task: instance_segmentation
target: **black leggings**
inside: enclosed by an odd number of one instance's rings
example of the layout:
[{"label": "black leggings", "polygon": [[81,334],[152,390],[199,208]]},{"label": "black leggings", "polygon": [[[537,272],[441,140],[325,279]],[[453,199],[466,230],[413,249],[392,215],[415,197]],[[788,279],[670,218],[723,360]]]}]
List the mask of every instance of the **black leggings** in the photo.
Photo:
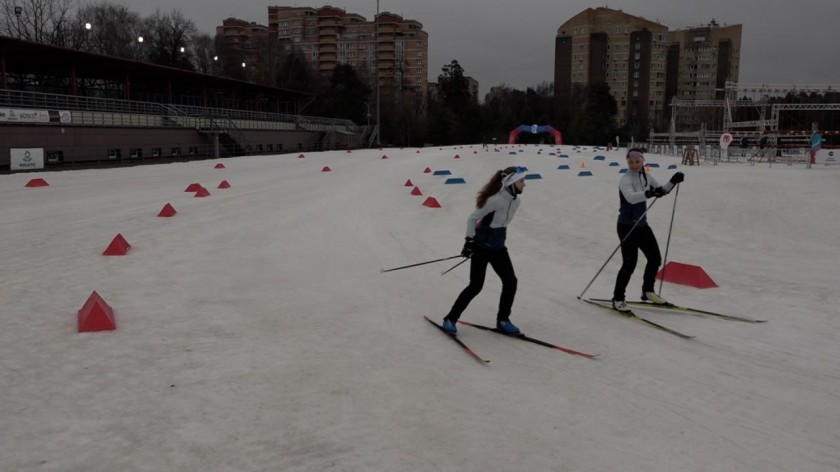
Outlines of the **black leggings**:
[{"label": "black leggings", "polygon": [[472,299],[482,290],[485,279],[487,266],[489,264],[500,278],[502,282],[502,288],[497,316],[497,321],[505,320],[509,318],[517,287],[517,280],[507,248],[497,251],[485,251],[481,250],[475,251],[471,257],[470,276],[470,283],[460,294],[446,318],[454,322],[457,321]]},{"label": "black leggings", "polygon": [[652,229],[648,225],[638,226],[630,233],[632,225],[619,223],[617,227],[618,236],[620,241],[627,237],[626,241],[621,244],[622,265],[617,275],[613,297],[614,300],[625,300],[625,291],[637,263],[639,249],[644,254],[647,260],[643,277],[642,292],[654,292],[655,277],[661,263],[661,257],[659,247]]}]

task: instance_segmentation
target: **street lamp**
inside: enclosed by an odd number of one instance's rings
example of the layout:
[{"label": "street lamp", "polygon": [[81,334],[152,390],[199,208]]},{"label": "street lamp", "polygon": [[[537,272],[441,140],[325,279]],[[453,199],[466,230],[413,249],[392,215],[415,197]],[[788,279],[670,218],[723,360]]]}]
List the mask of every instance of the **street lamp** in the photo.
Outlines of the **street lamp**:
[{"label": "street lamp", "polygon": [[139,36],[137,39],[137,40],[139,43],[143,43],[144,41],[144,40],[143,36]]},{"label": "street lamp", "polygon": [[20,6],[15,6],[14,9],[15,14],[17,18],[17,25],[18,39],[21,39],[21,33],[20,18],[24,9]]},{"label": "street lamp", "polygon": [[185,47],[183,46],[180,47],[180,52],[183,53],[185,52]]},{"label": "street lamp", "polygon": [[84,49],[89,52],[93,49],[90,46],[90,37],[92,29],[92,25],[90,22],[86,22],[84,25],[83,41],[84,45]]}]

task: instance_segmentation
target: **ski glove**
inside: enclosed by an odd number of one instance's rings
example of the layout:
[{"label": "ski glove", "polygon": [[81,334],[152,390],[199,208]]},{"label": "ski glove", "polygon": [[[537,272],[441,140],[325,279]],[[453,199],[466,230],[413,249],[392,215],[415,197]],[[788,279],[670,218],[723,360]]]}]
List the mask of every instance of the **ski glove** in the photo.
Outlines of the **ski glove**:
[{"label": "ski glove", "polygon": [[674,184],[678,184],[684,181],[684,174],[681,172],[677,172],[671,177],[670,182]]},{"label": "ski glove", "polygon": [[470,237],[466,237],[464,245],[461,252],[461,256],[467,258],[471,257],[474,251],[474,240]]},{"label": "ski glove", "polygon": [[655,197],[658,198],[663,196],[667,194],[667,192],[661,187],[655,187],[657,188],[652,188],[645,191],[645,194],[646,198],[651,198]]}]

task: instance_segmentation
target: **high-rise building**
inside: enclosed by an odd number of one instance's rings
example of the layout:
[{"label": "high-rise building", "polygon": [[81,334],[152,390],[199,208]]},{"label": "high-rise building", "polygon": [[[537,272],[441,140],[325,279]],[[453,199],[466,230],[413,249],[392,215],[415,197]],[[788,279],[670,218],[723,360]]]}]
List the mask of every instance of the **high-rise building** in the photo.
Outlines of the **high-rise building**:
[{"label": "high-rise building", "polygon": [[318,8],[306,7],[268,6],[268,27],[229,17],[216,30],[227,56],[246,64],[246,78],[263,77],[270,81],[277,72],[284,57],[293,51],[301,54],[321,80],[328,82],[337,64],[350,64],[372,91],[370,103],[374,106],[378,78],[383,113],[409,113],[416,116],[423,116],[427,110],[428,74],[428,35],[420,22],[387,12],[380,13],[375,21],[369,21],[363,16],[330,6]]},{"label": "high-rise building", "polygon": [[224,72],[234,78],[267,84],[273,84],[273,79],[267,78],[268,68],[264,64],[268,62],[266,55],[270,53],[269,34],[267,26],[234,18],[226,18],[221,26],[217,26],[216,31],[217,36],[215,73]]},{"label": "high-rise building", "polygon": [[283,51],[299,50],[322,79],[328,80],[337,64],[351,64],[361,78],[367,82],[372,90],[376,91],[376,78],[378,74],[380,93],[383,106],[423,113],[426,109],[426,97],[428,89],[428,35],[420,22],[391,13],[384,12],[379,14],[376,21],[369,21],[363,16],[330,6],[320,8],[272,6],[268,8],[269,22],[269,35],[278,41]]},{"label": "high-rise building", "polygon": [[[713,20],[706,26],[670,31],[670,44],[668,52],[668,61],[666,91],[666,103],[670,103],[673,96],[683,100],[716,100],[723,99],[725,95],[724,90],[727,81],[738,82],[739,72],[742,25],[720,26]],[[680,125],[688,129],[697,129],[702,121],[707,119],[702,112],[698,111],[680,118]]]},{"label": "high-rise building", "polygon": [[669,32],[668,27],[647,19],[604,7],[586,9],[560,26],[555,41],[555,97],[562,97],[572,93],[577,86],[583,87],[602,82],[608,84],[618,106],[617,125],[627,126],[632,134],[639,136],[654,128],[663,128],[670,118],[670,101],[673,96],[690,99],[715,98],[715,89],[722,88],[726,80],[737,80],[740,57],[741,25],[720,27],[714,21],[707,26]]},{"label": "high-rise building", "polygon": [[619,126],[630,125],[631,129],[645,130],[661,120],[665,106],[665,67],[668,42],[668,28],[661,24],[609,8],[600,7],[586,9],[560,26],[555,41],[555,97],[571,93],[575,86],[585,86],[602,82],[607,83],[617,103],[618,112],[616,120]]}]

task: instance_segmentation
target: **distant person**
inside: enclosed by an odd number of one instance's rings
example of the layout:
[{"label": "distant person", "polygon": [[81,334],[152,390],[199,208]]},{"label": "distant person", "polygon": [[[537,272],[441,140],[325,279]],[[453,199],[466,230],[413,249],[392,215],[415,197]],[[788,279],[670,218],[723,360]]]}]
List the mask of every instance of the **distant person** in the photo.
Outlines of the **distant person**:
[{"label": "distant person", "polygon": [[489,150],[488,143],[487,145],[486,139],[483,138],[482,141],[482,149],[490,151]]},{"label": "distant person", "polygon": [[654,292],[655,277],[661,263],[660,250],[655,236],[646,219],[647,198],[658,198],[668,194],[676,184],[684,181],[684,173],[676,172],[664,186],[660,186],[654,177],[646,173],[644,169],[645,158],[642,150],[634,148],[627,153],[628,172],[622,176],[619,182],[620,206],[617,227],[618,236],[621,243],[622,265],[617,275],[612,302],[612,308],[623,312],[630,311],[625,302],[625,291],[636,266],[640,249],[648,261],[643,274],[642,293],[642,300],[657,304],[668,304],[668,302]]},{"label": "distant person", "polygon": [[765,149],[766,145],[767,146],[769,139],[767,136],[762,136],[759,142],[759,146],[761,150]]},{"label": "distant person", "polygon": [[470,259],[470,283],[460,294],[442,324],[445,331],[453,334],[457,333],[456,323],[472,299],[482,291],[488,263],[503,282],[497,315],[496,327],[505,334],[517,335],[521,331],[509,320],[518,282],[505,244],[507,226],[513,218],[521,201],[518,197],[525,188],[525,169],[520,167],[508,167],[503,170],[498,170],[479,192],[476,201],[476,209],[467,219],[466,237],[461,255]]}]

